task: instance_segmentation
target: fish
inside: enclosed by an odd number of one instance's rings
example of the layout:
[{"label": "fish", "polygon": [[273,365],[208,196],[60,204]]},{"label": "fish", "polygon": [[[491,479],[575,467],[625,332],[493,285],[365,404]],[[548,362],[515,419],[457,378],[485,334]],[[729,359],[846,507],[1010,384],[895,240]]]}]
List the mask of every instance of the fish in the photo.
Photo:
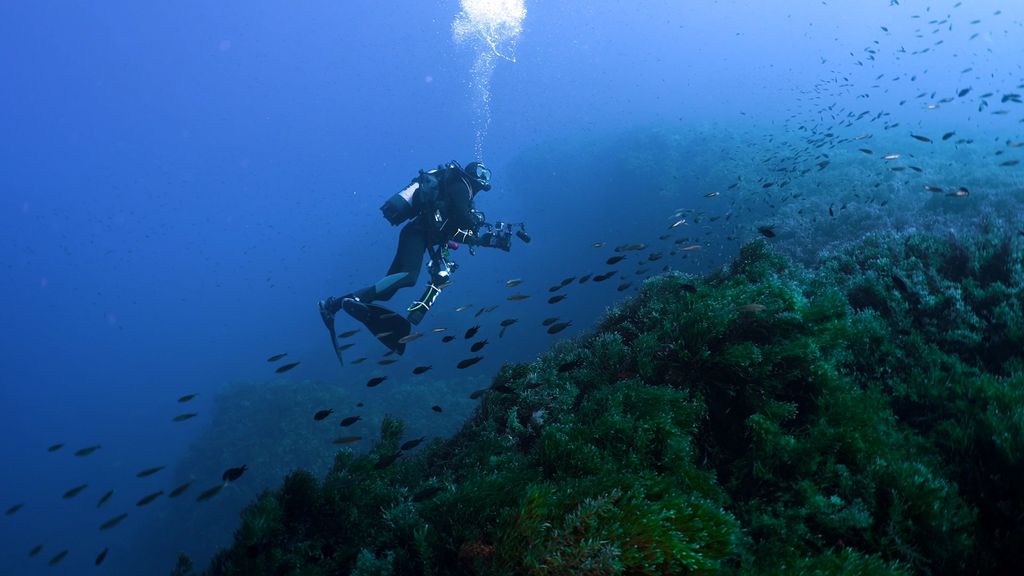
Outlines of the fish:
[{"label": "fish", "polygon": [[431,329],[431,333],[438,333],[446,331],[448,329],[445,327],[436,327]]},{"label": "fish", "polygon": [[948,193],[947,196],[958,197],[964,197],[969,196],[969,190],[964,187],[960,187],[958,190]]},{"label": "fish", "polygon": [[541,324],[543,326],[549,326],[555,322],[559,321],[559,317],[551,317],[544,319]]},{"label": "fish", "polygon": [[451,335],[447,335],[441,338],[443,343],[448,343],[455,339],[455,336]]},{"label": "fish", "polygon": [[430,365],[424,365],[422,366],[418,366],[413,369],[412,372],[415,375],[420,375],[430,370],[433,367]]},{"label": "fish", "polygon": [[18,512],[18,511],[24,507],[24,503],[18,503],[9,507],[5,512],[5,516],[11,516]]},{"label": "fish", "polygon": [[271,362],[269,363],[275,362],[287,356],[289,354],[287,353],[280,353],[271,356],[267,358],[267,362]]},{"label": "fish", "polygon": [[632,244],[625,244],[618,246],[614,249],[615,252],[638,251],[643,250],[647,247],[645,243],[634,243]]},{"label": "fish", "polygon": [[467,330],[464,335],[464,339],[469,339],[473,337],[478,331],[480,328],[479,324],[467,329]]},{"label": "fish", "polygon": [[401,454],[401,449],[393,454],[383,456],[378,459],[375,463],[373,468],[376,470],[381,470],[390,466]]},{"label": "fish", "polygon": [[767,306],[760,304],[756,303],[752,303],[736,307],[737,311],[744,314],[753,314],[761,312],[765,310]]},{"label": "fish", "polygon": [[562,322],[556,323],[550,326],[547,330],[547,334],[556,334],[571,326],[572,325],[571,320],[567,322]]},{"label": "fish", "polygon": [[378,365],[383,365],[381,366],[390,365],[396,363],[400,360],[392,358],[391,358],[385,358],[377,361]]},{"label": "fish", "polygon": [[937,193],[941,193],[944,192],[944,189],[940,187],[932,185],[924,185],[924,189],[929,192]]},{"label": "fish", "polygon": [[1007,160],[1001,163],[1000,162],[1000,166],[1005,167],[1010,167],[1018,165],[1021,161],[1014,159],[1012,160]]},{"label": "fish", "polygon": [[358,329],[354,329],[340,333],[337,337],[340,339],[344,338],[348,338],[356,334],[361,330],[357,328]]},{"label": "fish", "polygon": [[104,561],[108,554],[109,548],[104,548],[97,556],[94,562],[95,566],[100,566]]},{"label": "fish", "polygon": [[632,286],[632,281],[628,281],[622,283],[617,286],[617,291],[621,292],[627,289],[631,286]]},{"label": "fish", "polygon": [[182,422],[193,418],[199,414],[195,413],[184,413],[174,416],[172,419],[173,422]]},{"label": "fish", "polygon": [[403,344],[411,342],[416,340],[426,335],[422,332],[415,332],[410,334],[399,339],[398,342]]},{"label": "fish", "polygon": [[343,419],[340,423],[340,427],[347,427],[355,423],[360,420],[361,420],[361,416],[351,416]]},{"label": "fish", "polygon": [[285,364],[277,368],[274,372],[280,374],[285,373],[293,369],[298,366],[301,362],[293,362],[291,363]]},{"label": "fish", "polygon": [[164,494],[163,489],[145,496],[136,502],[136,507],[142,507],[152,502],[160,496]]},{"label": "fish", "polygon": [[586,283],[592,276],[591,272],[579,278],[578,283],[581,284]]},{"label": "fish", "polygon": [[353,347],[354,347],[355,343],[354,342],[350,342],[337,346],[336,348],[339,352],[343,352]]},{"label": "fish", "polygon": [[469,305],[461,305],[455,308],[455,312],[460,312],[468,309],[472,307],[474,305],[470,304],[467,304]]},{"label": "fish", "polygon": [[344,437],[339,437],[333,440],[333,444],[338,445],[345,445],[354,443],[362,440],[362,436],[342,436]]},{"label": "fish", "polygon": [[686,219],[685,218],[683,219],[679,219],[672,223],[669,227],[669,229],[673,229],[677,227],[686,223]]},{"label": "fish", "polygon": [[933,142],[929,137],[921,135],[913,134],[910,135],[916,140],[927,143],[931,143]]},{"label": "fish", "polygon": [[611,257],[606,260],[606,264],[611,265],[613,265],[621,261],[627,257],[623,256],[614,256],[612,257]]},{"label": "fish", "polygon": [[564,286],[559,285],[555,285],[548,288],[548,291],[553,293],[561,289]]},{"label": "fish", "polygon": [[530,296],[525,294],[515,294],[508,296],[506,299],[510,301],[522,301],[527,299],[531,297]]},{"label": "fish", "polygon": [[365,357],[360,357],[351,361],[351,364],[355,365],[360,364],[368,359]]},{"label": "fish", "polygon": [[711,198],[716,197],[720,195],[720,192],[716,191],[715,191],[704,194],[705,199],[706,198]]},{"label": "fish", "polygon": [[222,480],[226,482],[233,482],[239,479],[247,470],[247,465],[243,464],[243,465],[239,467],[235,467],[227,469],[222,475]]},{"label": "fish", "polygon": [[469,398],[473,400],[477,399],[485,394],[490,391],[490,388],[484,388],[473,391],[470,395]]},{"label": "fish", "polygon": [[523,278],[514,278],[506,281],[505,284],[506,287],[511,288],[517,286],[523,282]]},{"label": "fish", "polygon": [[702,249],[702,245],[690,245],[681,249],[681,251],[694,251]]},{"label": "fish", "polygon": [[958,97],[963,97],[967,95],[971,90],[972,89],[971,87],[967,87],[960,90],[957,94]]},{"label": "fish", "polygon": [[567,286],[576,280],[576,276],[569,276],[571,277],[564,278],[560,281],[559,286],[563,287]]},{"label": "fish", "polygon": [[434,411],[438,413],[444,412],[441,406],[437,405],[434,405],[430,408]]},{"label": "fish", "polygon": [[59,564],[69,553],[67,549],[64,549],[59,552],[48,561],[48,566],[55,566]]},{"label": "fish", "polygon": [[834,217],[834,212],[833,208],[834,204],[830,204],[830,205],[828,209],[829,215],[832,217]]},{"label": "fish", "polygon": [[110,500],[114,493],[114,489],[111,489],[100,498],[97,503],[96,508],[100,508]]},{"label": "fish", "polygon": [[901,155],[899,154],[888,154],[884,156],[883,155],[882,159],[888,161],[899,159]]},{"label": "fish", "polygon": [[1014,142],[1016,141],[1011,141],[1007,140],[1007,146],[1013,148],[1019,148],[1024,147],[1024,141]]},{"label": "fish", "polygon": [[944,133],[941,138],[944,141],[948,140],[954,136],[956,134],[954,130],[950,132]]},{"label": "fish", "polygon": [[380,376],[374,377],[369,379],[366,384],[366,387],[371,388],[376,386],[380,384],[387,379],[387,376]]},{"label": "fish", "polygon": [[772,238],[776,236],[776,234],[774,231],[774,225],[763,225],[757,227],[757,231],[762,235],[768,238]]},{"label": "fish", "polygon": [[445,489],[441,486],[433,486],[421,490],[417,492],[411,497],[411,501],[415,503],[423,501],[431,498]]},{"label": "fish", "polygon": [[101,448],[101,445],[94,445],[77,450],[74,454],[75,456],[82,457],[87,456],[93,453]]},{"label": "fish", "polygon": [[153,467],[142,470],[137,473],[135,477],[142,478],[151,476],[163,470],[166,466],[160,465],[162,466]]},{"label": "fish", "polygon": [[181,495],[189,489],[193,483],[193,481],[189,481],[180,485],[173,489],[168,495],[169,498],[174,498]]},{"label": "fish", "polygon": [[38,544],[32,548],[27,555],[31,558],[36,556],[41,552],[43,548],[43,544]]},{"label": "fish", "polygon": [[484,339],[476,342],[471,346],[470,351],[476,353],[488,344],[488,340]]},{"label": "fish", "polygon": [[191,393],[182,396],[178,398],[177,402],[180,403],[185,403],[190,401],[195,398],[199,394],[197,393]]},{"label": "fish", "polygon": [[610,278],[615,275],[618,271],[613,270],[594,277],[593,280],[596,282],[601,282]]},{"label": "fish", "polygon": [[595,248],[600,248],[602,247],[607,243],[603,242],[599,242],[601,241],[592,243],[592,247]]},{"label": "fish", "polygon": [[63,494],[62,499],[69,499],[73,498],[79,494],[87,488],[88,484],[82,484],[70,489]]},{"label": "fish", "polygon": [[859,151],[867,155],[872,155],[873,153],[872,149],[860,148]]},{"label": "fish", "polygon": [[410,440],[404,443],[400,446],[400,450],[410,450],[414,448],[424,441],[426,437],[424,436],[417,439]]},{"label": "fish", "polygon": [[123,521],[128,515],[127,513],[123,513],[109,519],[101,524],[99,528],[100,531],[111,529],[115,527]]},{"label": "fish", "polygon": [[474,365],[484,358],[480,356],[474,356],[469,358],[461,360],[457,365],[457,369],[464,369]]},{"label": "fish", "polygon": [[59,443],[51,445],[47,448],[47,452],[51,452],[49,453],[55,452],[61,449],[66,444],[62,443]]},{"label": "fish", "polygon": [[201,493],[196,499],[197,502],[202,502],[210,499],[216,496],[223,488],[226,484],[218,484],[211,487]]},{"label": "fish", "polygon": [[567,296],[563,294],[561,295],[557,295],[552,297],[548,299],[548,304],[553,304],[559,302],[563,300],[568,297]]},{"label": "fish", "polygon": [[325,419],[333,413],[333,409],[322,409],[318,411],[312,416],[315,421],[321,421]]},{"label": "fish", "polygon": [[501,320],[500,325],[502,328],[506,328],[518,322],[518,319],[512,318]]}]

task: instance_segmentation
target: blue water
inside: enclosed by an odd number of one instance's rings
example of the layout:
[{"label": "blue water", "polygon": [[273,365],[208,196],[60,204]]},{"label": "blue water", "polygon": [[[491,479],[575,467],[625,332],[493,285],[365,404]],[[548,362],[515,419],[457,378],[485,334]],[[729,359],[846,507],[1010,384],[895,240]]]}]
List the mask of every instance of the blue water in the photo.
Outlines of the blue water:
[{"label": "blue water", "polygon": [[[0,507],[25,506],[0,520],[0,573],[90,573],[99,550],[111,548],[102,571],[167,574],[179,550],[203,562],[231,533],[191,535],[183,521],[221,514],[229,525],[245,497],[195,503],[198,490],[220,482],[216,472],[198,478],[187,498],[136,507],[138,498],[196,474],[178,466],[208,428],[214,396],[232,382],[324,381],[365,400],[367,420],[389,413],[410,420],[420,435],[449,435],[474,408],[465,398],[427,399],[432,382],[466,376],[453,365],[469,354],[460,332],[477,323],[491,341],[473,372],[484,382],[506,361],[528,362],[556,341],[583,332],[639,284],[617,291],[624,278],[568,288],[569,300],[549,306],[547,287],[568,276],[602,272],[617,243],[656,242],[679,208],[706,206],[704,195],[742,179],[741,191],[716,213],[736,216],[691,233],[703,252],[658,261],[689,273],[704,273],[729,260],[758,219],[779,218],[758,184],[777,166],[816,165],[825,149],[834,161],[866,162],[855,149],[895,142],[935,170],[961,161],[966,182],[975,162],[1021,199],[1021,167],[994,167],[1024,153],[1003,143],[1024,140],[1023,105],[998,101],[1003,93],[1024,93],[1024,3],[994,1],[834,0],[813,3],[693,2],[529,2],[511,60],[495,58],[485,119],[473,67],[482,45],[451,38],[458,2],[301,1],[53,2],[6,0],[0,7],[0,285],[3,304],[0,442],[4,466]],[[371,361],[339,369],[314,303],[378,280],[391,261],[398,234],[377,212],[380,204],[422,170],[453,159],[469,163],[479,148],[493,171],[494,188],[477,199],[488,218],[526,223],[534,242],[504,251],[457,252],[461,269],[421,328],[445,327],[459,336],[456,348],[423,339],[395,366],[370,366],[385,351],[362,334],[359,346]],[[369,374],[401,380],[418,364],[434,364],[415,399],[363,386]],[[970,132],[983,150],[939,148],[947,131]],[[807,150],[807,140],[831,131],[838,138],[870,134],[873,139]],[[505,280],[522,277],[530,302],[506,302]],[[265,358],[281,351],[301,366],[279,377]],[[435,427],[422,423],[428,403],[447,401],[450,408]],[[574,325],[557,336],[547,335],[539,320],[556,315]],[[826,203],[820,182],[803,196],[823,219]],[[401,308],[420,293],[420,286],[400,292],[388,305]],[[228,454],[207,465],[217,471],[245,463]],[[101,533],[100,523],[126,510],[125,523]],[[520,321],[498,340],[496,323],[510,316]],[[134,478],[137,471],[162,464],[169,468],[148,478]],[[690,137],[673,155],[657,157],[666,144]],[[932,109],[928,106],[969,86],[972,92]],[[84,458],[71,452],[97,443],[103,448]],[[81,483],[89,488],[69,501],[60,496]],[[931,135],[932,148],[911,140],[908,133]],[[100,510],[95,501],[111,488],[116,496]],[[69,555],[53,569],[47,561],[65,548]],[[200,414],[186,423],[170,421],[182,411]],[[274,443],[251,423],[254,442]],[[477,319],[471,314],[493,303],[500,308]],[[175,401],[185,393],[200,393],[187,405]],[[830,189],[859,184],[838,179]],[[984,92],[991,107],[978,110]],[[794,253],[818,248],[805,242]]]}]

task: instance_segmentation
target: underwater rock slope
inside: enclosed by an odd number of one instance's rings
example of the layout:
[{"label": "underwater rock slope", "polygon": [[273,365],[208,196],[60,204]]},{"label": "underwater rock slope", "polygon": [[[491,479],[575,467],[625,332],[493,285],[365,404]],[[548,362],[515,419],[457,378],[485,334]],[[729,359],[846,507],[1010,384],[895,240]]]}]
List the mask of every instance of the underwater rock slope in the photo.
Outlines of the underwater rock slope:
[{"label": "underwater rock slope", "polygon": [[455,437],[399,459],[403,425],[386,419],[379,443],[365,456],[342,450],[323,481],[305,472],[292,473],[277,492],[265,494],[245,510],[232,547],[217,554],[207,575],[304,574],[548,574],[954,574],[1003,572],[1024,556],[1024,358],[1022,238],[991,231],[979,237],[880,234],[825,255],[815,270],[797,267],[759,241],[746,245],[733,265],[704,280],[669,274],[646,281],[640,294],[620,304],[585,338],[561,343],[530,365],[504,365],[474,418]]}]

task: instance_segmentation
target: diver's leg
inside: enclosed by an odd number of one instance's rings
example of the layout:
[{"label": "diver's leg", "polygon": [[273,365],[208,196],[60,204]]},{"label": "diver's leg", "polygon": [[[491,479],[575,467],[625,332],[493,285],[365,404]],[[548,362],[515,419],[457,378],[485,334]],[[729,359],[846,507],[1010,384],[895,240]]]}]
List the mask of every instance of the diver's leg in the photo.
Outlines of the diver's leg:
[{"label": "diver's leg", "polygon": [[353,296],[361,302],[386,301],[391,299],[399,289],[414,286],[418,278],[427,246],[427,233],[417,225],[410,223],[405,226],[400,233],[398,247],[392,263],[388,270],[387,275],[376,283],[370,286],[355,292]]}]

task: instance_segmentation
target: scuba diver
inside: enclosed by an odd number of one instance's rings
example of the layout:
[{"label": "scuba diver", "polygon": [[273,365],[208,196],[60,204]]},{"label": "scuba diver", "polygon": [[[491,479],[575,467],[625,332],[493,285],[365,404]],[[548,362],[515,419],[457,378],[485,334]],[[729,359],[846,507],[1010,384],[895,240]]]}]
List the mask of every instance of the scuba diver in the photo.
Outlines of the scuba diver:
[{"label": "scuba diver", "polygon": [[[320,314],[331,335],[332,343],[340,362],[341,355],[337,345],[334,323],[336,312],[343,310],[362,323],[387,347],[400,354],[404,352],[405,340],[414,324],[419,324],[443,288],[451,284],[451,271],[458,267],[450,258],[450,251],[465,243],[473,255],[477,246],[498,248],[507,252],[511,247],[512,229],[523,242],[531,241],[524,224],[487,223],[483,213],[475,210],[474,199],[479,192],[491,190],[490,171],[482,162],[474,161],[463,167],[453,160],[433,170],[423,171],[404,189],[390,197],[380,208],[385,218],[394,226],[410,220],[400,231],[397,250],[387,274],[374,284],[339,297],[329,297],[318,302]],[[373,302],[389,300],[399,289],[416,285],[425,252],[429,254],[428,270],[430,275],[427,287],[421,298],[408,307],[406,318]]]}]

